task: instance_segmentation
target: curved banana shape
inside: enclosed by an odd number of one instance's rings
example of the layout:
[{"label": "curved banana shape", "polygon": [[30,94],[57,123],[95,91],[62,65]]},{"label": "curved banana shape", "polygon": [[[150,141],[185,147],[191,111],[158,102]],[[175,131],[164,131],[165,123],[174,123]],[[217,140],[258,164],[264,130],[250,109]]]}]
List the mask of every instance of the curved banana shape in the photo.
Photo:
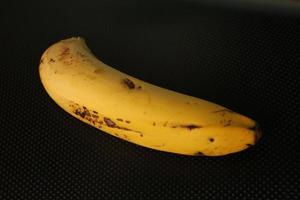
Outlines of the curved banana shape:
[{"label": "curved banana shape", "polygon": [[241,151],[256,143],[261,134],[255,121],[219,105],[197,98],[155,86],[118,71],[98,60],[91,52],[82,38],[70,38],[59,42],[53,45],[46,50],[41,58],[39,70],[42,83],[48,93],[53,100],[66,111],[78,119],[103,131],[130,142],[157,150],[187,155],[219,156]]}]

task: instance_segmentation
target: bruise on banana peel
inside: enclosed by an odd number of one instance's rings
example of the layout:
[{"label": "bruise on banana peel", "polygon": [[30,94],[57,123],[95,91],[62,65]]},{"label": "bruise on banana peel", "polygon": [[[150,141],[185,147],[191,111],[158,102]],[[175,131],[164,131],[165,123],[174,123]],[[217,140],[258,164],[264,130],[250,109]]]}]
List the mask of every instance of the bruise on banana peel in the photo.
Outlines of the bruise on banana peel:
[{"label": "bruise on banana peel", "polygon": [[134,89],[135,87],[135,85],[130,79],[126,78],[124,80],[123,78],[123,83],[130,89]]},{"label": "bruise on banana peel", "polygon": [[81,107],[77,104],[71,104],[68,106],[72,107],[73,111],[74,114],[77,115],[86,120],[91,124],[99,128],[102,128],[103,122],[100,118],[97,111],[93,111],[86,108],[85,106]]},{"label": "bruise on banana peel", "polygon": [[173,128],[185,128],[191,131],[191,130],[195,129],[202,128],[202,126],[193,124],[183,124],[181,125],[174,125],[170,127]]},{"label": "bruise on banana peel", "polygon": [[56,61],[52,58],[50,58],[49,61],[49,63],[54,63]]},{"label": "bruise on banana peel", "polygon": [[[102,128],[102,126],[106,126],[110,128],[114,128],[122,130],[135,132],[140,134],[140,137],[143,137],[143,135],[140,131],[136,131],[119,125],[115,122],[117,121],[121,123],[130,123],[130,121],[129,120],[125,120],[121,118],[116,118],[116,121],[112,120],[111,118],[99,116],[98,112],[97,111],[88,109],[86,106],[78,106],[80,105],[76,103],[74,104],[70,104],[70,106],[74,109],[73,113],[88,121],[95,126],[99,128]],[[187,129],[191,131],[194,129],[203,128],[202,126],[193,124],[179,124],[170,126],[172,128],[182,128]],[[247,143],[245,145],[246,148],[251,147],[257,142],[260,136],[256,134],[255,134],[259,128],[258,126],[255,126],[248,129],[254,132],[255,136],[254,142],[253,144]],[[116,133],[112,134],[128,141],[129,141],[128,136],[123,134],[122,138],[118,133]],[[214,143],[216,139],[212,136],[206,138],[209,143]],[[200,151],[199,151],[194,154],[196,156],[209,156]],[[153,147],[157,148],[161,148],[165,146],[165,142],[164,145],[153,145]],[[170,123],[168,121],[161,125],[165,126]],[[153,122],[152,125],[155,126],[157,122]],[[104,119],[102,120],[99,119]]]},{"label": "bruise on banana peel", "polygon": [[[142,136],[143,138],[143,134],[142,132],[130,129],[116,124],[116,122],[112,120],[113,119],[107,117],[103,117],[103,119],[103,121],[99,119],[102,118],[102,117],[99,116],[97,111],[91,110],[84,106],[78,106],[80,105],[76,103],[74,104],[70,104],[69,106],[73,108],[73,112],[76,116],[77,115],[86,120],[92,124],[98,127],[98,128],[102,128],[102,126],[106,126],[110,128],[114,128],[122,130],[134,132],[139,134],[141,138]],[[130,123],[130,121],[126,120],[125,121],[126,123]],[[115,120],[120,121],[120,117]]]},{"label": "bruise on banana peel", "polygon": [[66,47],[65,46],[62,50],[62,54],[61,52],[59,60],[62,60],[66,58],[70,53],[70,48]]},{"label": "bruise on banana peel", "polygon": [[230,126],[232,122],[232,120],[230,119],[226,121],[226,120],[220,122],[222,123],[224,127]]},{"label": "bruise on banana peel", "polygon": [[[76,51],[76,53],[79,57],[79,58],[72,54],[71,49],[69,47],[63,46],[59,55],[55,56],[55,58],[51,57],[48,62],[51,64],[51,63],[55,63],[56,61],[57,60],[61,62],[65,65],[72,65],[73,63],[81,61],[84,62],[88,61],[85,54],[81,53],[80,51]],[[43,59],[42,57],[41,62],[43,65]],[[81,60],[78,59],[82,58],[81,59]],[[94,72],[97,73],[99,72]]]},{"label": "bruise on banana peel", "polygon": [[130,79],[128,78],[124,78],[123,81],[123,85],[124,83],[126,87],[131,90],[132,89],[140,89],[143,87],[139,86],[136,87],[135,83]]},{"label": "bruise on banana peel", "polygon": [[[78,106],[80,105],[76,103],[74,104],[70,104],[70,106],[74,109],[73,113],[88,121],[95,126],[101,129],[104,125],[110,128],[114,128],[123,130],[135,132],[140,134],[140,137],[143,137],[143,135],[140,131],[136,131],[116,124],[116,122],[112,120],[113,119],[107,117],[103,117],[103,121],[99,119],[102,118],[99,116],[97,111],[91,110],[89,109],[85,106]],[[195,128],[201,128],[201,126],[192,124],[188,124],[190,125],[182,125],[172,126],[172,128],[185,128],[191,130]],[[128,120],[124,120],[120,118],[116,118],[117,121],[129,123],[131,122]],[[155,145],[152,147],[160,148],[165,146],[165,142],[163,145]],[[212,137],[208,137],[209,142],[214,142],[215,139]],[[197,156],[205,156],[203,153],[197,152]],[[128,141],[128,137],[123,135],[123,139],[127,139]],[[116,133],[114,135],[118,137],[120,137],[120,135]],[[156,124],[155,121],[154,124]]]}]

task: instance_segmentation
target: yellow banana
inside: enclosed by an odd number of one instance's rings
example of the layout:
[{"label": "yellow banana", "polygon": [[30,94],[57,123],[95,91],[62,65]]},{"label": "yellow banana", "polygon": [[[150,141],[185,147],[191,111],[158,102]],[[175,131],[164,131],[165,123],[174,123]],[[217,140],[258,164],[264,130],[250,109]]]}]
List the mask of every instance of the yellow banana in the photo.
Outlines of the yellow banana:
[{"label": "yellow banana", "polygon": [[255,144],[262,134],[256,122],[249,118],[232,111],[222,106],[197,98],[155,86],[121,72],[99,61],[91,52],[83,39],[78,37],[63,40],[49,47],[43,54],[40,62],[39,71],[42,83],[50,97],[67,112],[82,121],[110,134],[130,142],[153,149],[187,155],[219,156],[241,151]]}]

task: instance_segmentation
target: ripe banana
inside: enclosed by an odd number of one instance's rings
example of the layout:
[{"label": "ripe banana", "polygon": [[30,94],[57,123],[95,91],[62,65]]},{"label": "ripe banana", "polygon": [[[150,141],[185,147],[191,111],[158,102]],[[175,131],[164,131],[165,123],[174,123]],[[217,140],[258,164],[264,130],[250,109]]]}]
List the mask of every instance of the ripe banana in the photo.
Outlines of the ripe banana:
[{"label": "ripe banana", "polygon": [[136,144],[158,150],[180,154],[191,155],[219,156],[241,151],[255,144],[261,136],[261,132],[256,122],[249,118],[232,111],[222,106],[197,98],[155,86],[123,73],[103,63],[94,56],[85,43],[84,39],[78,37],[63,40],[51,46],[44,52],[40,61],[39,71],[42,84],[52,99],[67,112],[82,121],[114,136]]}]

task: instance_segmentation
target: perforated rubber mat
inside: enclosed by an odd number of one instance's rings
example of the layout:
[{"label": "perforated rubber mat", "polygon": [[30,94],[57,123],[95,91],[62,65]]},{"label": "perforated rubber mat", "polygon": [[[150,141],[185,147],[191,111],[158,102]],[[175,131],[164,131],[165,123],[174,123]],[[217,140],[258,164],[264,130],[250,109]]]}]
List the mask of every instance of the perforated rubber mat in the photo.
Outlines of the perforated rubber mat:
[{"label": "perforated rubber mat", "polygon": [[[300,17],[296,12],[277,12],[208,4],[197,1],[172,0],[164,1],[103,0],[91,2],[79,1],[67,3],[51,1],[47,2],[1,3],[0,21],[1,25],[0,38],[0,109],[0,199],[203,199],[286,199],[293,200],[300,199],[299,111]],[[39,60],[43,51],[53,43],[72,36],[83,36],[94,53],[106,63],[122,71],[154,84],[215,102],[251,117],[260,122],[263,132],[263,136],[259,143],[254,147],[242,152],[223,157],[190,157],[155,151],[117,139],[77,120],[66,113],[52,101],[41,85],[38,73]]]}]

